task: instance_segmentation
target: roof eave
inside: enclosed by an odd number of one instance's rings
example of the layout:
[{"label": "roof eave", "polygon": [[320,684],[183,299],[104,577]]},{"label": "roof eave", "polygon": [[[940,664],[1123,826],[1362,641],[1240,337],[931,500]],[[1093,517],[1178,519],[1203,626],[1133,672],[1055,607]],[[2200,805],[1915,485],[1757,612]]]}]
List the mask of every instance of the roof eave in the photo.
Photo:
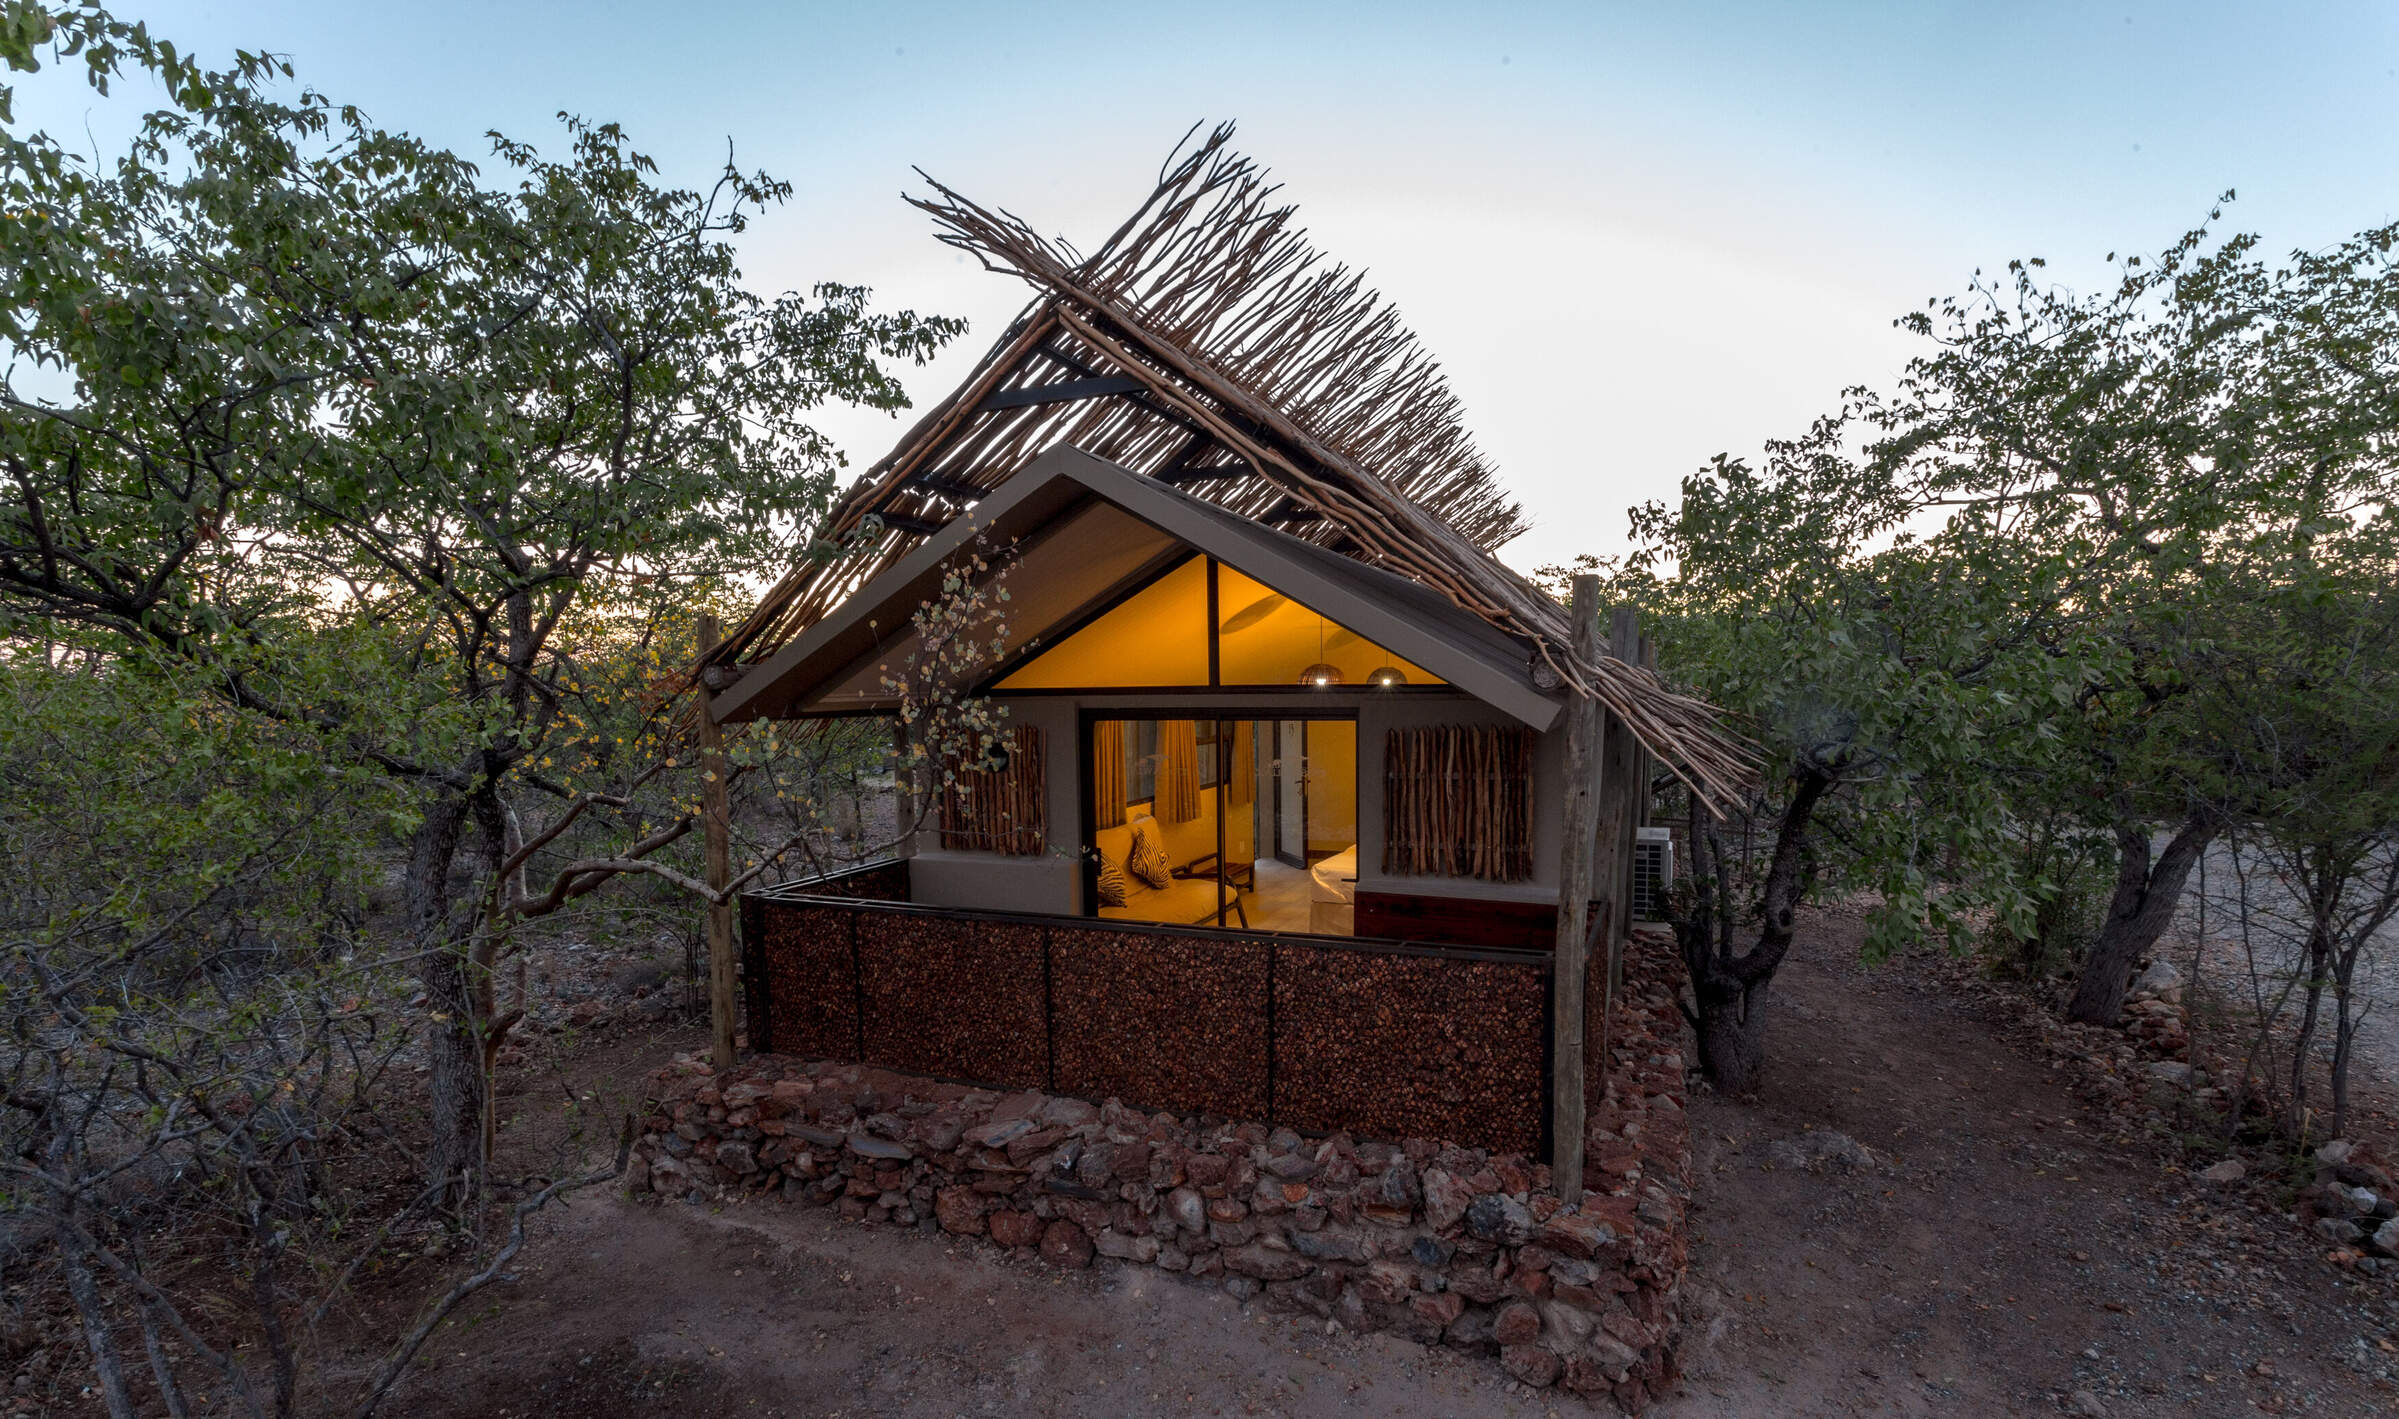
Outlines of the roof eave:
[{"label": "roof eave", "polygon": [[[943,566],[981,535],[1009,538],[1063,512],[1086,496],[1099,497],[1183,543],[1224,561],[1428,670],[1465,693],[1541,732],[1554,727],[1563,711],[1562,697],[1542,692],[1529,681],[1529,648],[1524,669],[1501,665],[1467,650],[1394,608],[1341,583],[1271,544],[1283,534],[1245,523],[1240,531],[1164,486],[1072,447],[1050,449],[975,508],[934,534],[832,609],[830,613],[713,698],[713,718],[726,723],[790,714],[808,695],[787,685],[814,663],[822,669],[809,683],[819,685],[874,651],[887,638],[906,634],[906,617],[939,587]],[[885,629],[882,612],[907,606]],[[1364,574],[1390,576],[1361,566]]]}]

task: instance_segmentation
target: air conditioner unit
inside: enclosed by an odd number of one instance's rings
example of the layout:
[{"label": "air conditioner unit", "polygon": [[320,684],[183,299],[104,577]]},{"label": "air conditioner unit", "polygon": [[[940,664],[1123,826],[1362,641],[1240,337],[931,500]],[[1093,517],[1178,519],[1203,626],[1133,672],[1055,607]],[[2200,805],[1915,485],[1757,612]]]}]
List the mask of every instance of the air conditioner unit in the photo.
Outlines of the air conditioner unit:
[{"label": "air conditioner unit", "polygon": [[1674,877],[1672,833],[1666,826],[1640,827],[1637,832],[1633,865],[1632,898],[1632,917],[1640,921],[1661,921],[1665,919],[1666,896]]}]

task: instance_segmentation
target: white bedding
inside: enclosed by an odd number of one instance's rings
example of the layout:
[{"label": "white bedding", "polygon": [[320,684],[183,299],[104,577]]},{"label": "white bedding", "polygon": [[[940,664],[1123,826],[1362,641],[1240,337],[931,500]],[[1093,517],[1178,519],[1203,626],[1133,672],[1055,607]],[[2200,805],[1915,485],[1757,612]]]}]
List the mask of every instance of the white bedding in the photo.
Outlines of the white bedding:
[{"label": "white bedding", "polygon": [[1344,905],[1355,903],[1358,847],[1353,844],[1344,850],[1313,865],[1311,894],[1313,902]]}]

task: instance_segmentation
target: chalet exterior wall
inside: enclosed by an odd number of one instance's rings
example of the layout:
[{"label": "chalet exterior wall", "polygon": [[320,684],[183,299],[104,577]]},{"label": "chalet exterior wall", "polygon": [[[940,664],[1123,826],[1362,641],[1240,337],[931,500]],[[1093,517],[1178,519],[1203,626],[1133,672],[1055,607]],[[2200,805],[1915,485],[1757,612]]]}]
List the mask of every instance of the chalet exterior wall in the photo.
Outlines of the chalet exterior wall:
[{"label": "chalet exterior wall", "polygon": [[1049,851],[1036,857],[941,849],[930,826],[911,845],[913,898],[919,905],[1071,915],[1087,914],[1084,873],[1077,858],[1087,812],[1080,724],[1084,712],[1132,718],[1293,717],[1330,712],[1356,714],[1358,729],[1357,810],[1361,893],[1509,904],[1542,911],[1555,910],[1563,802],[1563,730],[1540,735],[1535,750],[1532,879],[1502,884],[1465,877],[1393,876],[1382,872],[1385,739],[1391,729],[1451,724],[1508,726],[1518,721],[1467,695],[1361,688],[1312,691],[1277,702],[1257,698],[1161,693],[1001,697],[1009,724],[1039,726],[1047,736]]}]

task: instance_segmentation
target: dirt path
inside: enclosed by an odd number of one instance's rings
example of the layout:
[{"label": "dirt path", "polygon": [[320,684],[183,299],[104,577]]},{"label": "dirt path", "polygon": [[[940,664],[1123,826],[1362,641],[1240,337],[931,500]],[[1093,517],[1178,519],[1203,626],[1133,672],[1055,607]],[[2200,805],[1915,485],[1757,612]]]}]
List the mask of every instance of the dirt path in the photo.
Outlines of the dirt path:
[{"label": "dirt path", "polygon": [[[2112,1415],[2367,1414],[2394,1411],[2387,1287],[2351,1280],[2323,1263],[2295,1226],[2205,1197],[2206,1187],[2108,1136],[2118,1125],[2080,1106],[2059,1076],[2004,1038],[2004,1030],[1903,962],[1869,972],[1842,951],[1815,950],[1795,961],[1777,984],[1770,1084],[1748,1104],[1704,1096],[1693,1106],[1698,1172],[1694,1288],[1702,1311],[1688,1392],[1665,1413],[1683,1416],[2056,1414],[2081,1390]],[[1846,1173],[1770,1167],[1771,1144],[1810,1129],[1836,1129],[1896,1161]]]},{"label": "dirt path", "polygon": [[1519,1402],[1494,1364],[1388,1337],[1326,1333],[1323,1322],[1277,1315],[1142,1267],[1062,1273],[926,1235],[884,1233],[839,1222],[831,1212],[760,1201],[722,1209],[637,1205],[607,1198],[553,1221],[514,1295],[443,1344],[442,1363],[410,1381],[398,1410],[418,1419],[565,1414],[591,1419],[625,1416],[951,1419],[955,1416],[1280,1415],[1531,1416],[1562,1412],[1558,1402]]},{"label": "dirt path", "polygon": [[[1905,964],[1873,973],[1831,963],[1845,948],[1831,944],[1801,956],[1778,989],[1772,1084],[1749,1104],[1702,1097],[1693,1111],[1700,1166],[1692,1379],[1660,1417],[2057,1414],[2080,1389],[2115,1416],[2394,1413],[2378,1296],[2326,1267],[2291,1226],[2193,1199],[2199,1187],[2109,1142],[2050,1070]],[[726,1416],[1238,1415],[1540,1416],[1591,1412],[1567,1395],[1522,1391],[1486,1361],[1238,1306],[1229,1296],[1139,1268],[1058,1274],[932,1235],[873,1233],[820,1212],[763,1201],[713,1209],[595,1199],[543,1222],[538,1250],[516,1286],[460,1322],[395,1407],[417,1419],[514,1414]],[[1811,1129],[1837,1129],[1895,1160],[1847,1173],[1769,1167],[1772,1144]]]}]

